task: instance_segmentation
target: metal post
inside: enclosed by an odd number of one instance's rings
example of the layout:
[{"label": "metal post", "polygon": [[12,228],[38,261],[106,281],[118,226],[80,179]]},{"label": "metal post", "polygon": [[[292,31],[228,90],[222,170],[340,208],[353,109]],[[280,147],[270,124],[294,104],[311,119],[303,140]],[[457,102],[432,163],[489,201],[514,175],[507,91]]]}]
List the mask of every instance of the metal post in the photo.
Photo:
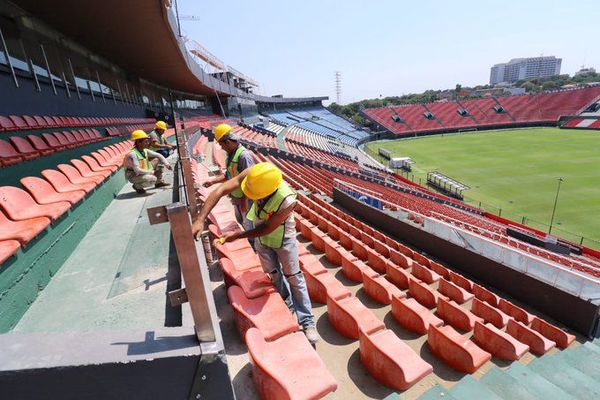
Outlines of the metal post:
[{"label": "metal post", "polygon": [[41,92],[41,86],[40,86],[38,78],[34,68],[32,60],[29,57],[28,60],[28,65],[33,78],[34,78],[35,86],[37,92]]},{"label": "metal post", "polygon": [[104,103],[106,103],[106,100],[103,91],[102,86],[99,75],[99,74],[97,70],[95,71],[97,79],[97,84],[98,84],[101,95],[102,98]]},{"label": "metal post", "polygon": [[65,87],[66,93],[67,93],[67,97],[70,98],[71,96],[71,95],[70,91],[68,87],[68,83],[66,79],[65,73],[63,72],[61,72],[62,80]]},{"label": "metal post", "polygon": [[72,77],[74,86],[79,99],[80,100],[81,100],[81,96],[78,85],[77,86],[76,75],[75,77],[73,66],[71,61],[70,58],[67,59]]},{"label": "metal post", "polygon": [[121,89],[119,81],[117,79],[117,86],[121,102],[122,104],[123,102],[123,93]]},{"label": "metal post", "polygon": [[86,79],[86,81],[88,88],[89,91],[93,101],[94,102],[96,101],[95,98],[92,87],[91,86],[90,81]]},{"label": "metal post", "polygon": [[552,213],[548,234],[552,233],[551,232],[556,210],[561,184],[563,182],[563,178],[561,177],[559,178],[558,179],[558,185],[555,200]]},{"label": "metal post", "polygon": [[46,54],[43,44],[40,44],[40,48],[45,62],[46,68],[48,75],[54,94],[57,95],[57,92],[54,81],[52,77],[52,73],[49,64]]},{"label": "metal post", "polygon": [[4,37],[1,28],[0,30],[0,38],[5,56],[7,60],[13,79],[14,83],[17,88],[19,88],[19,84],[12,63]]}]

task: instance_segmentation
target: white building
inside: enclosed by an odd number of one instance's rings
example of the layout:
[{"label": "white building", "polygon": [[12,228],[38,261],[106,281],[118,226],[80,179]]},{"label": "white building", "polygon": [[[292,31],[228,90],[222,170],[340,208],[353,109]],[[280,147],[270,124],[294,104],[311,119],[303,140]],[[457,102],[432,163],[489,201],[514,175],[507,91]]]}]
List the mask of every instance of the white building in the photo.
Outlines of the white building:
[{"label": "white building", "polygon": [[550,55],[545,57],[541,57],[521,58],[513,59],[506,63],[497,64],[492,67],[490,73],[490,84],[493,85],[500,83],[513,83],[523,79],[528,79],[542,77],[548,77],[560,74],[562,59]]}]

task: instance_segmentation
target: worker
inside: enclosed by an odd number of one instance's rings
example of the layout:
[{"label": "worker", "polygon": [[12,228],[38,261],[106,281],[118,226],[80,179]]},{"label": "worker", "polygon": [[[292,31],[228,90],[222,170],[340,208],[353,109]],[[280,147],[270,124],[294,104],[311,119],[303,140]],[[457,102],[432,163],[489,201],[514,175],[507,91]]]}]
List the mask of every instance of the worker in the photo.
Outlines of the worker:
[{"label": "worker", "polygon": [[[255,164],[252,154],[245,147],[238,143],[238,136],[233,133],[231,125],[225,124],[220,124],[215,127],[214,131],[215,139],[221,147],[227,153],[226,168],[225,175],[221,174],[206,180],[202,186],[209,187],[216,183],[220,183],[238,176],[244,170],[251,167]],[[242,226],[246,230],[251,230],[253,227],[253,223],[246,218],[250,203],[240,188],[229,194],[234,208],[236,219]],[[254,248],[254,239],[250,238],[250,241]]]},{"label": "worker", "polygon": [[155,125],[155,130],[151,131],[149,135],[151,142],[149,149],[162,155],[167,158],[171,153],[175,146],[168,143],[166,139],[163,135],[168,127],[164,121],[157,121]]},{"label": "worker", "polygon": [[142,130],[136,130],[132,132],[130,140],[134,141],[134,146],[124,158],[123,164],[127,180],[132,183],[137,193],[142,194],[146,192],[146,188],[153,186],[156,188],[164,187],[170,185],[163,180],[162,166],[164,166],[171,171],[171,166],[164,156],[148,149],[151,142],[150,137]]},{"label": "worker", "polygon": [[265,162],[256,164],[218,186],[207,198],[191,229],[197,240],[205,228],[205,219],[221,197],[240,189],[248,199],[254,201],[246,217],[255,225],[252,230],[230,232],[223,235],[219,240],[224,243],[247,238],[258,238],[255,242],[255,248],[264,271],[268,273],[274,285],[290,309],[295,312],[307,338],[313,344],[319,340],[305,279],[299,267],[298,247],[294,220],[292,212],[297,203],[296,192],[283,181],[282,173],[272,163]]}]

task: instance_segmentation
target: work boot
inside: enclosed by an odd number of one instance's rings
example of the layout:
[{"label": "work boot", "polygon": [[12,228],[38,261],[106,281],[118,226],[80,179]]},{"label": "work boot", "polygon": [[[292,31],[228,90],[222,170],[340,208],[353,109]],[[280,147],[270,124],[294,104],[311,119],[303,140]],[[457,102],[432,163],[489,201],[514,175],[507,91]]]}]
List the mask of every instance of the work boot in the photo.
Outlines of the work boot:
[{"label": "work boot", "polygon": [[171,185],[169,183],[162,181],[160,181],[155,184],[155,188],[159,188],[164,187]]},{"label": "work boot", "polygon": [[317,329],[313,326],[308,327],[304,328],[304,333],[308,341],[313,345],[319,341],[320,339]]}]

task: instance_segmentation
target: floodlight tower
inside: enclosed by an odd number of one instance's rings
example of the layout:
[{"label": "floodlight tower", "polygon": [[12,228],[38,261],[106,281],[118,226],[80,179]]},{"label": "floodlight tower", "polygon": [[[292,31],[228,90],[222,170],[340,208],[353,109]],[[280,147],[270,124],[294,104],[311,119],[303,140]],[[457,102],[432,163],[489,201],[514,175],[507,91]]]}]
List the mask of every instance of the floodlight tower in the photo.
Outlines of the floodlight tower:
[{"label": "floodlight tower", "polygon": [[340,104],[341,100],[341,90],[342,92],[341,85],[341,72],[339,71],[335,71],[335,84],[336,100],[337,104]]}]

